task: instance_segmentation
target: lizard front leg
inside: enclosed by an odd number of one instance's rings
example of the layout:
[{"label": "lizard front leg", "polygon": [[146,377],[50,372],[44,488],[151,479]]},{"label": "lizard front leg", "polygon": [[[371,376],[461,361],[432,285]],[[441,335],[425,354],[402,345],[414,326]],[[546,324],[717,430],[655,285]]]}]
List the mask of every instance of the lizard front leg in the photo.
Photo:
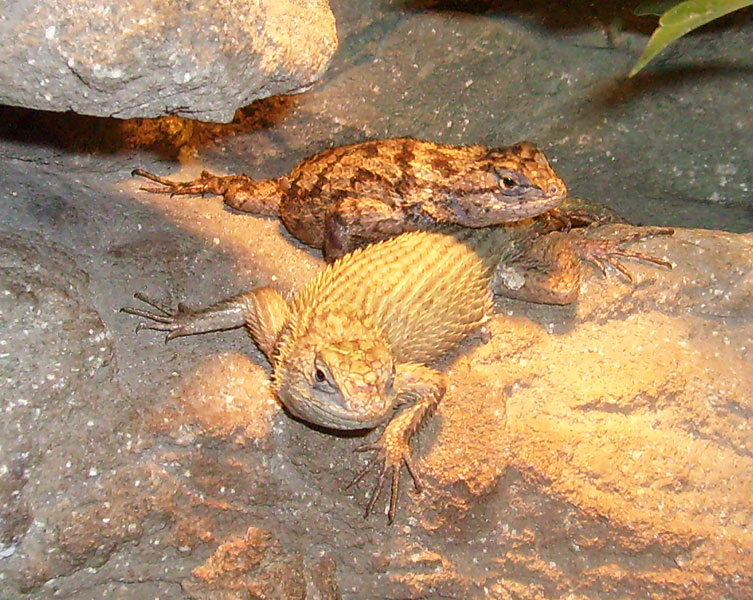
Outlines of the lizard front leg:
[{"label": "lizard front leg", "polygon": [[560,226],[546,231],[560,230],[568,231],[572,228],[583,228],[597,223],[615,223],[630,224],[612,209],[600,203],[580,197],[568,196],[559,206],[548,212],[545,216],[551,215],[555,220],[560,220]]},{"label": "lizard front leg", "polygon": [[230,329],[247,326],[254,340],[267,357],[270,359],[280,331],[289,318],[290,308],[284,297],[276,290],[270,287],[262,287],[219,302],[206,308],[194,311],[188,309],[181,303],[174,312],[141,294],[135,294],[136,298],[150,305],[154,310],[146,310],[129,307],[121,308],[122,312],[148,319],[138,324],[138,329],[146,328],[167,332],[166,341],[177,337]]},{"label": "lizard front leg", "polygon": [[633,281],[632,275],[620,261],[627,258],[671,268],[671,262],[643,253],[627,250],[621,245],[658,235],[671,235],[674,230],[663,228],[647,228],[626,234],[613,240],[595,238],[585,234],[592,227],[574,229],[566,232],[554,231],[523,243],[506,259],[501,260],[493,276],[492,287],[493,293],[531,302],[562,305],[574,302],[579,297],[582,274],[582,263],[587,262],[593,264],[606,276],[608,265],[624,276],[629,282]]},{"label": "lizard front leg", "polygon": [[417,471],[412,461],[409,442],[411,438],[427,417],[433,413],[444,394],[446,387],[443,374],[424,365],[415,363],[401,363],[396,366],[394,387],[398,405],[398,411],[385,428],[379,439],[374,443],[360,447],[358,450],[374,450],[378,452],[369,463],[347,487],[357,484],[379,461],[383,461],[376,483],[367,505],[365,517],[371,513],[380,494],[386,477],[391,476],[391,491],[388,514],[388,522],[393,523],[396,512],[401,472],[404,463],[411,476],[418,491],[423,487]]},{"label": "lizard front leg", "polygon": [[347,196],[327,210],[324,223],[324,237],[323,252],[326,262],[332,262],[360,247],[394,237],[408,231],[412,231],[418,228],[408,217],[405,211],[400,206],[392,206],[382,201],[364,196]]},{"label": "lizard front leg", "polygon": [[237,210],[263,216],[278,216],[282,191],[280,187],[280,182],[276,179],[256,180],[244,175],[219,176],[204,170],[198,178],[188,181],[180,182],[158,176],[142,169],[133,169],[132,175],[142,177],[157,184],[153,186],[144,186],[139,189],[152,193],[167,194],[172,196],[179,195],[198,195],[213,194],[222,196],[225,204]]}]

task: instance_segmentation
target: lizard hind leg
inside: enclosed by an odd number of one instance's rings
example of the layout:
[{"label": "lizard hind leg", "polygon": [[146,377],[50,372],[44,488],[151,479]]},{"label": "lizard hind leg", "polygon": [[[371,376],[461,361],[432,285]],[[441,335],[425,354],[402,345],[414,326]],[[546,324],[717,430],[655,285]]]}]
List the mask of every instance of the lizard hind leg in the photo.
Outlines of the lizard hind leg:
[{"label": "lizard hind leg", "polygon": [[397,366],[394,386],[398,404],[403,405],[388,424],[376,442],[359,447],[356,451],[376,451],[376,454],[361,472],[346,487],[354,486],[381,461],[382,466],[378,473],[376,483],[370,496],[365,513],[365,517],[369,516],[372,512],[388,476],[391,478],[388,514],[388,523],[393,523],[396,514],[401,472],[404,464],[413,480],[417,491],[422,491],[423,485],[412,459],[410,449],[410,439],[428,417],[433,413],[444,394],[446,388],[443,374],[424,365],[413,363],[402,363]]},{"label": "lizard hind leg", "polygon": [[134,296],[156,310],[145,310],[140,308],[126,307],[120,311],[146,319],[137,326],[137,330],[146,328],[167,332],[166,342],[177,337],[230,329],[246,326],[259,347],[270,360],[280,332],[289,317],[290,308],[282,294],[270,287],[261,287],[221,301],[202,309],[190,310],[182,302],[174,312],[162,304],[139,293]]},{"label": "lizard hind leg", "polygon": [[141,177],[157,184],[149,186],[142,186],[140,190],[152,193],[167,194],[171,196],[186,195],[201,195],[212,194],[222,196],[225,204],[233,209],[261,216],[278,216],[282,193],[278,179],[256,180],[244,175],[220,176],[204,170],[198,178],[182,182],[162,177],[139,168],[132,170],[132,175]]}]

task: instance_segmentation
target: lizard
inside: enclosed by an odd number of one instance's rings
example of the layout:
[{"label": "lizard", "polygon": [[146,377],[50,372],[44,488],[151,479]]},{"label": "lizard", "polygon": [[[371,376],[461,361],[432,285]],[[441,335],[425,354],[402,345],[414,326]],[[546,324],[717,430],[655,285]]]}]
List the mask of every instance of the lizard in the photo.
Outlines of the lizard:
[{"label": "lizard", "polygon": [[559,206],[556,214],[549,213],[521,221],[500,226],[507,232],[498,238],[507,246],[494,272],[491,288],[495,294],[530,302],[562,305],[574,303],[579,296],[585,263],[591,263],[606,277],[610,267],[619,272],[630,284],[634,281],[631,273],[619,260],[627,258],[670,268],[674,265],[665,260],[645,253],[625,249],[621,245],[659,235],[673,235],[673,229],[664,227],[644,227],[619,233],[616,238],[606,239],[598,236],[603,224],[631,224],[607,206],[582,198],[568,196]]},{"label": "lizard", "polygon": [[257,215],[279,217],[289,232],[305,244],[322,250],[326,260],[330,262],[359,247],[410,231],[431,229],[448,224],[477,228],[525,219],[555,209],[567,195],[566,183],[555,173],[543,152],[529,141],[496,148],[479,145],[453,146],[403,137],[373,140],[324,150],[302,161],[287,174],[269,179],[255,180],[245,175],[217,175],[205,170],[197,179],[181,183],[135,168],[132,173],[156,184],[140,188],[148,192],[175,195],[220,194],[228,207]]},{"label": "lizard", "polygon": [[[138,326],[167,332],[166,339],[245,326],[272,366],[272,390],[289,413],[309,423],[338,430],[367,430],[389,421],[376,443],[369,446],[383,462],[367,505],[366,517],[372,512],[387,476],[391,477],[388,521],[395,519],[401,470],[405,464],[418,490],[423,487],[408,446],[412,436],[441,400],[446,388],[443,374],[429,365],[448,352],[486,320],[493,307],[489,284],[502,248],[491,229],[480,230],[478,235],[469,239],[467,230],[461,229],[453,233],[417,231],[358,249],[321,270],[289,300],[272,287],[263,286],[192,312],[181,304],[175,312],[139,293],[135,296],[156,310],[126,307],[122,311],[147,319]],[[360,480],[375,464],[373,460],[354,481]]]},{"label": "lizard", "polygon": [[258,181],[244,175],[220,176],[204,170],[199,178],[180,183],[137,168],[132,172],[157,184],[141,188],[149,192],[175,195],[220,194],[229,207],[254,214],[279,217],[290,233],[309,246],[321,249],[328,263],[359,247],[409,231],[435,229],[449,223],[475,228],[497,225],[508,227],[510,248],[498,266],[493,285],[495,293],[535,302],[566,304],[573,302],[579,293],[583,261],[594,263],[604,274],[609,263],[631,281],[631,275],[615,258],[635,258],[666,266],[667,262],[621,249],[620,244],[661,232],[655,229],[620,240],[599,240],[588,237],[581,226],[570,232],[570,224],[589,225],[596,221],[625,222],[622,218],[597,203],[567,196],[567,186],[553,170],[545,155],[529,141],[496,148],[477,145],[461,146],[442,145],[410,138],[385,138],[325,150],[299,163],[288,175]]},{"label": "lizard", "polygon": [[514,242],[535,230],[536,224],[520,230],[503,227],[410,232],[357,250],[326,266],[289,301],[271,286],[260,287],[197,310],[190,310],[180,303],[176,312],[141,294],[135,296],[155,310],[127,307],[122,311],[146,319],[137,326],[166,332],[166,341],[178,337],[245,326],[272,366],[272,391],[290,414],[307,422],[332,429],[349,430],[370,429],[387,422],[377,442],[362,448],[377,451],[373,459],[350,484],[360,481],[381,459],[382,465],[365,509],[367,518],[373,510],[387,477],[391,477],[388,522],[394,522],[403,464],[420,492],[423,484],[411,457],[409,442],[426,418],[435,410],[446,390],[445,376],[431,364],[449,352],[488,319],[492,308],[491,287],[498,265],[517,252]]}]

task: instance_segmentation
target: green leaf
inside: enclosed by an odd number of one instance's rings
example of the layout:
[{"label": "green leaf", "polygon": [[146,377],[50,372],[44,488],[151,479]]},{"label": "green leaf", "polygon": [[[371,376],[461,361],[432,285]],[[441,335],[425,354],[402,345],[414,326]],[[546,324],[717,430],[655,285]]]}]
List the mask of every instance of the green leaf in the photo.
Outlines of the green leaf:
[{"label": "green leaf", "polygon": [[629,75],[631,78],[667,46],[683,35],[713,20],[739,9],[753,4],[753,0],[686,0],[664,13],[659,20],[659,27],[654,31],[641,56],[634,66]]},{"label": "green leaf", "polygon": [[652,15],[656,16],[660,16],[667,11],[681,2],[683,0],[649,0],[642,2],[634,9],[634,13],[638,16],[648,16]]}]

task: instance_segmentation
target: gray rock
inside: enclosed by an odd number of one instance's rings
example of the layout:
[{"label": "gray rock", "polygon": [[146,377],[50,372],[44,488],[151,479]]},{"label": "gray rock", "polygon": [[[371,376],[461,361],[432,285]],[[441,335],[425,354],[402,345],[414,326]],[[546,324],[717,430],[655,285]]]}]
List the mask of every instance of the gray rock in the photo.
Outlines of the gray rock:
[{"label": "gray rock", "polygon": [[73,111],[84,114],[128,118],[175,114],[206,121],[230,121],[236,109],[262,97],[304,91],[324,72],[337,46],[335,22],[326,0],[283,0],[258,3],[234,2],[193,2],[190,11],[170,0],[142,3],[120,2],[104,3],[88,0],[33,2],[26,0],[6,0],[0,3],[0,103],[54,111]]},{"label": "gray rock", "polygon": [[[751,598],[753,591],[752,375],[753,301],[753,237],[691,228],[695,226],[750,232],[751,117],[749,76],[751,23],[714,27],[686,37],[636,81],[620,81],[647,41],[628,27],[608,49],[598,24],[569,3],[525,3],[516,10],[475,15],[450,11],[407,11],[333,0],[346,39],[322,85],[301,96],[257,102],[229,127],[174,118],[132,122],[3,109],[0,117],[0,222],[12,241],[0,264],[0,386],[0,598],[10,600],[273,597],[306,598],[627,598]],[[451,143],[505,143],[528,137],[545,147],[575,194],[607,202],[630,220],[677,227],[675,235],[634,245],[675,262],[673,271],[630,263],[636,285],[589,270],[577,306],[546,307],[499,299],[485,336],[470,340],[448,370],[449,392],[415,440],[414,455],[427,487],[419,496],[405,474],[397,522],[389,528],[382,514],[361,518],[371,479],[349,492],[341,489],[368,459],[350,451],[365,442],[315,430],[282,414],[268,387],[269,366],[242,330],[164,342],[153,332],[134,333],[134,319],[117,312],[137,290],[168,301],[202,304],[259,284],[294,291],[320,267],[319,256],[295,243],[275,219],[255,218],[226,209],[218,198],[172,198],[141,193],[129,173],[134,166],[187,180],[203,169],[265,177],[283,174],[304,157],[332,145],[405,134]],[[160,138],[199,153],[193,164],[166,164]],[[598,10],[617,11],[622,3],[599,3]]]},{"label": "gray rock", "polygon": [[88,308],[88,277],[59,245],[45,241],[39,234],[0,234],[0,385],[4,389],[0,427],[0,570],[4,590],[30,591],[50,578],[103,562],[129,534],[111,527],[108,536],[98,536],[97,543],[76,543],[75,530],[87,519],[85,507],[96,503],[97,487],[105,480],[126,433],[123,424],[128,405],[119,401],[121,393],[114,379],[114,351],[111,337],[96,312]]}]

